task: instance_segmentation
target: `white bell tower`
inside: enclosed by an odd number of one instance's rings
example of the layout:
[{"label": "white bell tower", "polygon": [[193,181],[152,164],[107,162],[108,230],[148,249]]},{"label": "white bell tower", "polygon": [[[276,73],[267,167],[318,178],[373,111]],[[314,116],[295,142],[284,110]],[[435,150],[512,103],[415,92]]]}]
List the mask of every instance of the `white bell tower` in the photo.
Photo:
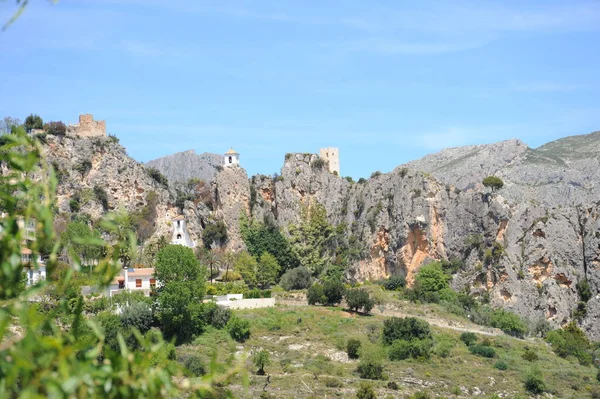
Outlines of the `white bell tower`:
[{"label": "white bell tower", "polygon": [[239,155],[236,151],[231,148],[230,149],[230,150],[225,153],[224,156],[224,167],[228,167],[239,166]]}]

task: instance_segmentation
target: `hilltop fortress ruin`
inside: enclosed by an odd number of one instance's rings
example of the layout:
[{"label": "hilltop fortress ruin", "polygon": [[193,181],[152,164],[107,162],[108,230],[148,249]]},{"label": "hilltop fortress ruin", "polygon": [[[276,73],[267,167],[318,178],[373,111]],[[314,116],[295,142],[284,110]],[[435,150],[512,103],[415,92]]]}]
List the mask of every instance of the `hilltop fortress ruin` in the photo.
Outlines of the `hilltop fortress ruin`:
[{"label": "hilltop fortress ruin", "polygon": [[106,128],[106,123],[104,120],[100,121],[95,121],[92,114],[83,114],[79,116],[79,123],[75,124],[69,124],[67,127],[67,134],[75,136],[84,137],[107,137]]}]

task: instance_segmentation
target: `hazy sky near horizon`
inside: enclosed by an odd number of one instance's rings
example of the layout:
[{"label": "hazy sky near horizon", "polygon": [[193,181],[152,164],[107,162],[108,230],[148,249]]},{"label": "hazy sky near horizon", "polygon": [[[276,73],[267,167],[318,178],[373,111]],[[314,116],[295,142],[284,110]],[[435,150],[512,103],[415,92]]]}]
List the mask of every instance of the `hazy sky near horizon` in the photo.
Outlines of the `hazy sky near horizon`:
[{"label": "hazy sky near horizon", "polygon": [[[81,112],[106,120],[109,133],[117,135],[131,156],[142,162],[184,150],[223,153],[232,145],[249,174],[279,172],[286,152],[317,152],[320,147],[339,146],[342,176],[367,177],[376,169],[387,173],[396,166],[443,148],[518,138],[533,147],[558,138],[600,130],[600,1],[554,0],[525,1],[443,0],[406,1],[272,0],[236,1],[130,0],[62,0],[53,6],[47,1],[32,2],[23,15],[0,36],[0,116],[24,117],[33,111],[47,120],[75,122]],[[0,21],[7,21],[15,10],[14,0],[0,2]]]}]

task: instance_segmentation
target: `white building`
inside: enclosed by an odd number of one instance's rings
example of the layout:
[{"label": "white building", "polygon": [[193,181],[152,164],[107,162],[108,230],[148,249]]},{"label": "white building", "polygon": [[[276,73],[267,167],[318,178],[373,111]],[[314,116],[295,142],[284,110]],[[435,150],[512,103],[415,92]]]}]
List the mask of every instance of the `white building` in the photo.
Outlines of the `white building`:
[{"label": "white building", "polygon": [[147,296],[149,296],[151,292],[156,286],[157,282],[154,276],[154,268],[141,268],[137,269],[129,268],[130,269],[125,269],[110,283],[108,290],[108,296],[112,296],[127,291],[141,291]]},{"label": "white building", "polygon": [[[27,276],[27,287],[34,284],[41,280],[46,280],[46,266],[41,257],[42,256],[37,255],[37,262],[33,262],[33,254],[31,249],[27,248],[21,248],[21,259],[22,263],[25,267],[23,269]],[[37,267],[33,266],[37,263]]]},{"label": "white building", "polygon": [[173,244],[185,246],[191,248],[195,248],[195,243],[191,239],[187,230],[185,217],[183,215],[179,215],[173,219],[173,233],[171,243]]},{"label": "white building", "polygon": [[230,149],[230,150],[225,153],[224,156],[224,166],[227,167],[239,166],[239,155],[236,151],[231,148]]}]

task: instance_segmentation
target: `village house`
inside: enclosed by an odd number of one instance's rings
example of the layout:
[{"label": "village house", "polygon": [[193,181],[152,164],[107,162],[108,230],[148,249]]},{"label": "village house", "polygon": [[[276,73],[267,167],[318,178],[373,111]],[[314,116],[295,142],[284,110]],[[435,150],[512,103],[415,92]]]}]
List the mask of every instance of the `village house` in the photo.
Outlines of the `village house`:
[{"label": "village house", "polygon": [[143,292],[146,297],[150,295],[152,291],[156,286],[157,282],[154,276],[154,268],[140,268],[136,269],[132,268],[123,269],[119,275],[113,279],[107,290],[107,296],[111,297],[126,291],[136,291]]}]

